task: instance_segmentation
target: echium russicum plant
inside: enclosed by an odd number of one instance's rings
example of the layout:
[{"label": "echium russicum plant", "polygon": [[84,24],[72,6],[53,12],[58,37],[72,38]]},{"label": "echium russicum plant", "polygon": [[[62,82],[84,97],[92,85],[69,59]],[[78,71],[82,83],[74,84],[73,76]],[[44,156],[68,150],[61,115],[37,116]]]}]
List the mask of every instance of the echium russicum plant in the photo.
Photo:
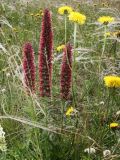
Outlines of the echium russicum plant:
[{"label": "echium russicum plant", "polygon": [[60,86],[61,87],[60,92],[61,94],[61,98],[67,100],[70,98],[70,94],[72,79],[72,47],[69,42],[64,49],[63,54],[61,69],[61,73]]},{"label": "echium russicum plant", "polygon": [[40,96],[42,97],[46,96],[47,97],[51,97],[51,93],[52,79],[52,60],[53,44],[53,36],[51,20],[51,15],[49,10],[47,9],[45,9],[43,15],[42,21],[42,25],[40,37],[39,52],[39,78],[40,92]]},{"label": "echium russicum plant", "polygon": [[35,90],[35,71],[34,56],[34,51],[32,47],[31,43],[28,42],[24,44],[23,49],[23,69],[24,77],[25,85],[28,91],[32,92],[33,94]]}]

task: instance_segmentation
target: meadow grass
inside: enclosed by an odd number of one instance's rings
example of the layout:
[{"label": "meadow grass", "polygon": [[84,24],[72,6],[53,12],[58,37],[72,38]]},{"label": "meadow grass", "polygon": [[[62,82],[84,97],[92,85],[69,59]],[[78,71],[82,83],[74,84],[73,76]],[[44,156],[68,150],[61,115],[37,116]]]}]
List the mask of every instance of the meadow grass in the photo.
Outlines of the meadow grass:
[{"label": "meadow grass", "polygon": [[[103,6],[100,3],[96,4],[81,3],[69,1],[74,9],[86,15],[87,19],[84,25],[77,27],[77,38],[75,50],[72,51],[76,53],[74,72],[74,85],[76,105],[72,104],[72,98],[68,101],[61,100],[60,95],[60,78],[61,58],[58,57],[63,54],[61,52],[57,53],[56,49],[59,45],[64,44],[64,17],[58,14],[58,9],[64,2],[54,1],[56,2],[47,1],[46,3],[37,1],[25,4],[24,3],[9,1],[1,1],[0,8],[0,75],[0,102],[1,106],[0,111],[0,123],[6,133],[5,137],[7,145],[7,152],[0,152],[0,160],[81,160],[101,160],[105,159],[118,160],[120,159],[120,129],[113,130],[109,127],[110,123],[115,122],[120,123],[120,113],[116,114],[120,109],[120,88],[109,88],[105,86],[103,79],[105,75],[115,75],[120,76],[120,36],[116,37],[107,35],[104,53],[102,57],[101,56],[104,43],[104,27],[98,24],[97,20],[100,16],[105,15],[113,16],[117,19],[115,23],[107,28],[107,32],[114,32],[120,30],[120,15],[119,10],[111,6]],[[52,86],[52,98],[39,97],[38,60],[38,54],[39,40],[41,27],[42,15],[38,16],[35,14],[47,7],[48,3],[52,14],[52,22],[54,37],[54,53]],[[22,46],[27,41],[32,43],[35,52],[36,76],[36,90],[35,94],[27,94],[23,84],[24,81],[22,67]],[[67,18],[67,39],[73,46],[74,33],[74,25]],[[95,149],[97,153],[91,154],[84,153],[84,150],[91,147]],[[75,110],[73,114],[69,116],[66,116],[66,112],[71,105]],[[107,149],[111,151],[111,155],[107,157],[103,157],[103,151]]]}]

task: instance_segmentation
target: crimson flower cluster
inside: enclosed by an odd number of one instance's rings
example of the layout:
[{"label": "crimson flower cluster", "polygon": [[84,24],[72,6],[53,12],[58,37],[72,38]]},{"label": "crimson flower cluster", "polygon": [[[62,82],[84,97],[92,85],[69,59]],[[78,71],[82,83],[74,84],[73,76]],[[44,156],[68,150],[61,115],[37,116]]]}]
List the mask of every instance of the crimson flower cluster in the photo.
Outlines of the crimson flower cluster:
[{"label": "crimson flower cluster", "polygon": [[63,54],[61,69],[61,78],[60,83],[61,91],[60,89],[61,94],[61,98],[67,100],[70,98],[70,92],[72,80],[72,48],[70,44],[68,43],[65,48]]},{"label": "crimson flower cluster", "polygon": [[35,71],[34,56],[34,51],[32,47],[31,43],[27,42],[29,43],[25,43],[25,45],[23,47],[23,68],[24,76],[25,84],[28,90],[29,90],[33,93],[35,89]]},{"label": "crimson flower cluster", "polygon": [[52,76],[52,60],[53,44],[53,36],[51,22],[51,15],[49,10],[47,9],[45,9],[44,14],[42,20],[42,26],[40,38],[39,53],[39,78],[40,92],[40,96],[46,96],[50,97],[51,96]]}]

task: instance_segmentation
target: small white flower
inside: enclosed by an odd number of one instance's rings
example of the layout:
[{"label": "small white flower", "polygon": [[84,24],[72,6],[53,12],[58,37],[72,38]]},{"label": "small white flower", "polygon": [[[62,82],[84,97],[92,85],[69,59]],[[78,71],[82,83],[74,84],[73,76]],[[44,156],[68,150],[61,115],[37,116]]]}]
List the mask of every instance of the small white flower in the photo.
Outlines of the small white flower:
[{"label": "small white flower", "polygon": [[104,150],[103,153],[103,157],[109,157],[111,155],[111,151],[109,150]]},{"label": "small white flower", "polygon": [[1,93],[5,93],[6,89],[4,87],[1,91]]},{"label": "small white flower", "polygon": [[0,124],[0,150],[3,151],[7,151],[7,145],[5,139],[5,132],[4,132],[2,127],[1,126]]},{"label": "small white flower", "polygon": [[90,154],[95,154],[96,152],[97,151],[93,148],[92,147],[84,149],[84,152]]},{"label": "small white flower", "polygon": [[102,101],[98,104],[103,105],[104,105],[104,101]]},{"label": "small white flower", "polygon": [[2,127],[0,125],[0,138],[5,136],[5,132],[4,132]]},{"label": "small white flower", "polygon": [[6,76],[9,77],[10,77],[10,73],[6,73]]},{"label": "small white flower", "polygon": [[120,114],[120,110],[116,112],[116,115],[119,116]]}]

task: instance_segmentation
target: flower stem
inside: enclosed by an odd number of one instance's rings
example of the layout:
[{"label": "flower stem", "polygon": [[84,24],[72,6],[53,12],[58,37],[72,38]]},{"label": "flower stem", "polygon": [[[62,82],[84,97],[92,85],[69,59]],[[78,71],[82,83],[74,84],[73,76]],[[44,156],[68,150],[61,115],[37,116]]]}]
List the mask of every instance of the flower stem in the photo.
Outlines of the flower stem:
[{"label": "flower stem", "polygon": [[99,58],[100,62],[99,63],[99,74],[101,74],[101,70],[102,62],[101,58],[104,58],[103,57],[105,50],[107,37],[106,33],[107,31],[107,25],[105,25],[104,28],[104,38],[102,52],[101,57],[100,56]]},{"label": "flower stem", "polygon": [[100,56],[103,56],[105,49],[107,36],[106,34],[107,30],[107,26],[105,24],[104,31],[104,41],[103,46],[102,55]]},{"label": "flower stem", "polygon": [[75,91],[74,85],[75,79],[75,71],[74,73],[75,67],[75,52],[76,42],[77,28],[77,23],[74,23],[74,43],[73,41],[74,45],[73,52],[74,50],[73,55],[73,61],[72,74],[72,87],[73,101],[75,107],[76,105]]},{"label": "flower stem", "polygon": [[74,50],[76,46],[76,41],[77,29],[77,23],[74,23]]},{"label": "flower stem", "polygon": [[66,45],[67,37],[67,15],[65,13],[65,43]]}]

